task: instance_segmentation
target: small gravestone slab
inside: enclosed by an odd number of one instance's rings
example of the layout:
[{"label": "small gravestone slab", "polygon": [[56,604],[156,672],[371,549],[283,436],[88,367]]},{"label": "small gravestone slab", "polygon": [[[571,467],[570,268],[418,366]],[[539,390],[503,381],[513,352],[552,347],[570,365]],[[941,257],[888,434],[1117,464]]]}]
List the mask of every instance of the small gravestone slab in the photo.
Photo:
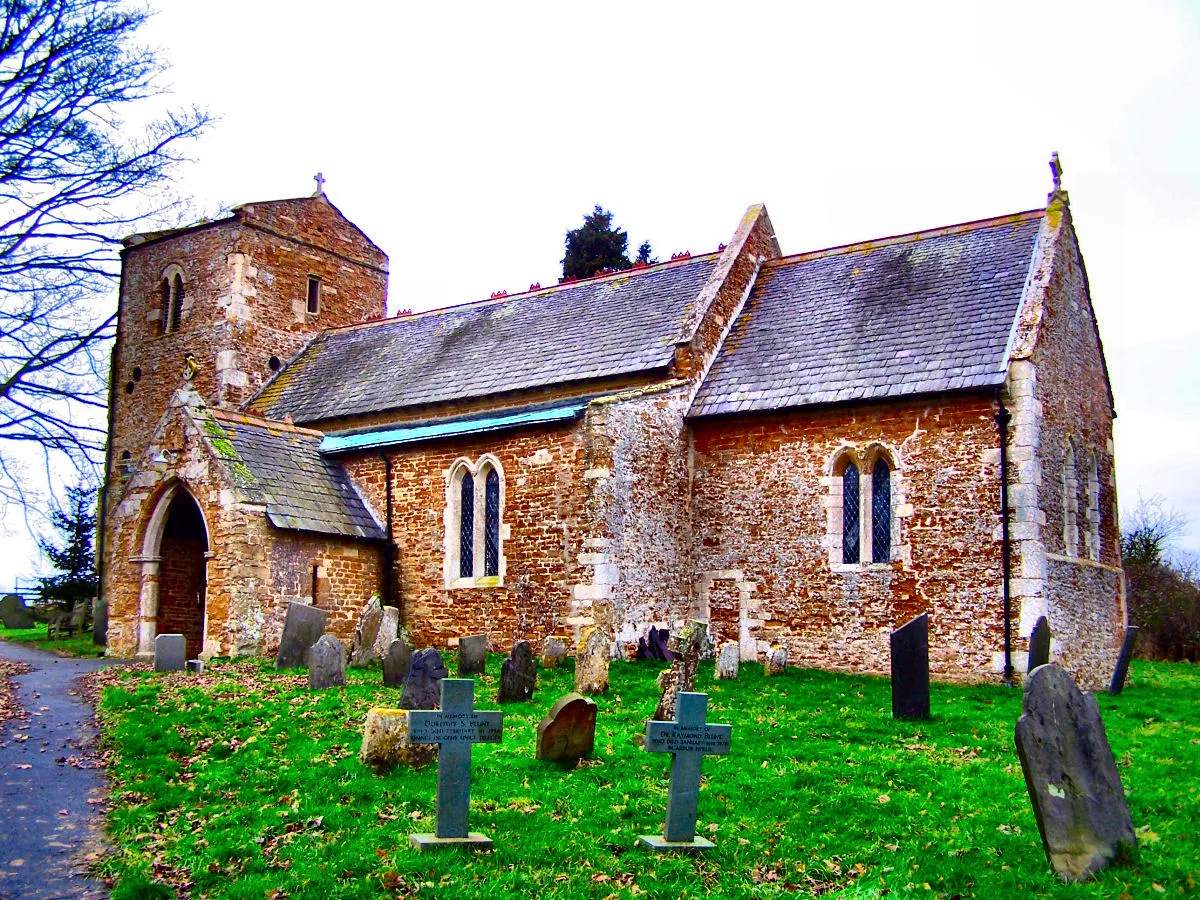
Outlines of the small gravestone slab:
[{"label": "small gravestone slab", "polygon": [[383,621],[383,611],[378,597],[372,597],[362,610],[351,644],[349,663],[354,667],[365,667],[374,657],[374,649]]},{"label": "small gravestone slab", "polygon": [[9,594],[0,599],[0,621],[7,629],[25,629],[34,627],[36,622],[30,610],[26,607],[22,598],[14,594]]},{"label": "small gravestone slab", "polygon": [[653,718],[662,721],[672,721],[675,717],[676,701],[679,693],[693,690],[697,670],[707,637],[707,623],[694,621],[683,628],[672,643],[673,661],[670,667],[658,676],[657,683],[661,693]]},{"label": "small gravestone slab", "polygon": [[606,692],[608,688],[609,642],[606,635],[601,629],[594,627],[586,631],[582,639],[576,661],[575,676],[575,692],[582,694],[598,694]]},{"label": "small gravestone slab", "polygon": [[1046,616],[1041,616],[1037,620],[1031,633],[1029,641],[1027,672],[1031,672],[1039,666],[1048,664],[1050,658],[1051,630]]},{"label": "small gravestone slab", "polygon": [[485,667],[486,641],[486,634],[481,634],[460,638],[458,647],[459,653],[458,673],[460,677],[476,674],[483,674]]},{"label": "small gravestone slab", "polygon": [[204,670],[204,660],[196,658],[198,659],[193,659],[187,660],[186,665],[187,671],[196,674],[202,674]]},{"label": "small gravestone slab", "polygon": [[403,687],[410,668],[413,652],[405,640],[395,639],[391,643],[383,659],[383,685],[390,687]]},{"label": "small gravestone slab", "polygon": [[1131,862],[1137,859],[1137,845],[1120,778],[1094,695],[1081,692],[1066,672],[1055,664],[1035,668],[1026,681],[1022,714],[1015,727],[1015,739],[1027,787],[1050,867],[1065,881],[1082,881],[1113,862]]},{"label": "small gravestone slab", "polygon": [[669,646],[670,633],[666,628],[660,629],[651,626],[648,636],[647,645],[650,658],[671,662],[675,656]]},{"label": "small gravestone slab", "polygon": [[412,834],[409,839],[418,850],[426,850],[444,846],[459,846],[478,849],[491,849],[493,841],[482,833],[468,831],[471,747],[476,742],[501,742],[503,714],[499,711],[481,712],[473,710],[474,681],[467,679],[443,679],[441,683],[440,711],[417,710],[409,713],[409,739],[415,742],[439,745],[437,789],[437,812],[435,833]]},{"label": "small gravestone slab", "polygon": [[1139,626],[1127,626],[1122,646],[1110,685],[1109,692],[1112,696],[1119,695],[1123,690],[1137,637],[1140,630]]},{"label": "small gravestone slab", "polygon": [[650,658],[650,651],[645,637],[639,637],[637,648],[634,655],[636,660],[644,660]]},{"label": "small gravestone slab", "polygon": [[923,613],[890,634],[891,668],[892,716],[898,719],[924,719],[930,716],[929,648],[928,641],[928,613]]},{"label": "small gravestone slab", "polygon": [[408,673],[405,680],[400,706],[406,709],[436,709],[441,693],[441,683],[449,674],[443,662],[440,652],[432,648],[427,648],[413,654]]},{"label": "small gravestone slab", "polygon": [[368,713],[364,728],[363,741],[360,753],[360,761],[378,774],[383,774],[398,766],[404,766],[415,769],[424,766],[437,756],[438,750],[437,745],[413,743],[410,739],[408,711],[400,709],[372,708]]},{"label": "small gravestone slab", "polygon": [[597,707],[595,702],[577,693],[568,693],[559,699],[537,726],[536,759],[545,761],[576,760],[590,756],[594,748]]},{"label": "small gravestone slab", "polygon": [[651,721],[647,723],[645,750],[653,752],[669,752],[673,755],[663,836],[643,835],[637,840],[658,852],[679,851],[697,852],[714,846],[710,841],[696,836],[696,822],[701,781],[701,767],[704,755],[728,755],[730,748],[732,726],[707,724],[706,719],[708,696],[702,693],[680,692],[678,699],[678,711],[674,721]]},{"label": "small gravestone slab", "polygon": [[764,667],[765,674],[771,676],[780,675],[786,673],[787,661],[787,653],[786,648],[780,647],[776,647],[771,649],[767,652]]},{"label": "small gravestone slab", "polygon": [[718,654],[715,666],[715,678],[725,680],[736,680],[739,674],[740,654],[739,646],[736,642],[730,641],[722,645]]},{"label": "small gravestone slab", "polygon": [[523,702],[531,699],[536,686],[537,671],[531,646],[527,641],[517,641],[514,645],[509,657],[503,661],[497,702]]},{"label": "small gravestone slab", "polygon": [[161,672],[184,671],[186,667],[186,638],[181,634],[161,634],[155,637],[154,652],[154,671]]},{"label": "small gravestone slab", "polygon": [[555,637],[547,640],[543,647],[540,663],[543,668],[552,669],[557,668],[565,658],[567,650],[566,642],[561,639]]},{"label": "small gravestone slab", "polygon": [[328,611],[292,601],[289,602],[276,663],[276,669],[287,669],[300,667],[306,665],[308,652],[324,632],[328,615]]},{"label": "small gravestone slab", "polygon": [[342,644],[333,634],[323,634],[309,651],[309,689],[323,689],[346,684],[347,655]]}]

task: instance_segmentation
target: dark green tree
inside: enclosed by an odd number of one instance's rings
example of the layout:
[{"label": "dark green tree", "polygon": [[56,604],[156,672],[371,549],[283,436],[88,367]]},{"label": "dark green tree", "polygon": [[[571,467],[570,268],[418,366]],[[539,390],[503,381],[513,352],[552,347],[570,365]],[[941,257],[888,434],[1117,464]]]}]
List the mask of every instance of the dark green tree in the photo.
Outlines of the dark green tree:
[{"label": "dark green tree", "polygon": [[96,523],[96,489],[83,480],[75,486],[66,488],[66,501],[56,506],[50,517],[51,526],[58,534],[57,540],[39,538],[41,550],[57,571],[57,574],[40,578],[38,591],[42,603],[55,605],[67,612],[73,611],[77,603],[90,603],[98,588],[93,545]]},{"label": "dark green tree", "polygon": [[1177,552],[1174,540],[1186,529],[1186,519],[1159,497],[1142,498],[1125,521],[1121,545],[1130,623],[1142,629],[1137,651],[1139,656],[1154,658],[1200,660],[1200,566],[1194,558]]},{"label": "dark green tree", "polygon": [[[618,270],[629,269],[633,264],[628,256],[628,234],[623,230],[612,225],[613,214],[596,204],[592,213],[584,216],[584,224],[579,228],[567,231],[565,241],[566,254],[563,260],[563,278],[587,278],[605,269]],[[638,250],[638,259],[642,262],[650,262],[650,242],[644,242]]]}]

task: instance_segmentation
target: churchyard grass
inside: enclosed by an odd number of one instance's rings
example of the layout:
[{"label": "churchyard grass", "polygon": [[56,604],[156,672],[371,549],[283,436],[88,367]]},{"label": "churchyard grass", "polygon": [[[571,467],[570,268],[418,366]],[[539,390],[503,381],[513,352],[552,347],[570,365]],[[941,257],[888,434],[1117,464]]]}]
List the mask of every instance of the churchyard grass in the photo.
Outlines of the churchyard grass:
[{"label": "churchyard grass", "polygon": [[[504,705],[504,742],[474,746],[470,827],[495,839],[494,853],[415,852],[407,835],[433,828],[436,765],[376,777],[357,760],[367,708],[394,705],[401,691],[381,686],[379,670],[351,670],[347,688],[310,692],[303,673],[276,673],[268,661],[213,664],[201,676],[107,670],[100,708],[114,796],[108,819],[114,851],[99,867],[118,882],[112,898],[171,895],[152,881],[160,878],[205,897],[767,897],[785,895],[866,898],[889,896],[1119,898],[1195,895],[1200,878],[1200,723],[1194,714],[1200,693],[1200,666],[1135,662],[1124,695],[1098,698],[1142,848],[1138,865],[1109,869],[1087,885],[1063,885],[1048,869],[1013,744],[1021,692],[997,686],[933,685],[931,721],[893,721],[887,679],[794,669],[769,679],[758,665],[743,665],[739,681],[713,681],[713,663],[702,664],[696,688],[710,694],[708,721],[733,724],[732,754],[705,758],[698,833],[717,844],[703,856],[657,856],[634,846],[638,834],[662,833],[669,757],[645,752],[633,742],[658,700],[653,678],[666,664],[615,662],[609,694],[600,697],[595,759],[573,768],[534,759],[536,722],[572,684],[572,666],[541,672],[533,703]],[[502,656],[490,655],[476,689],[476,709],[493,709]]]},{"label": "churchyard grass", "polygon": [[27,629],[9,629],[0,627],[0,640],[16,643],[28,643],[38,648],[66,656],[89,658],[103,656],[104,648],[94,643],[92,631],[89,627],[83,634],[64,638],[51,640],[48,636],[48,626],[42,623]]}]

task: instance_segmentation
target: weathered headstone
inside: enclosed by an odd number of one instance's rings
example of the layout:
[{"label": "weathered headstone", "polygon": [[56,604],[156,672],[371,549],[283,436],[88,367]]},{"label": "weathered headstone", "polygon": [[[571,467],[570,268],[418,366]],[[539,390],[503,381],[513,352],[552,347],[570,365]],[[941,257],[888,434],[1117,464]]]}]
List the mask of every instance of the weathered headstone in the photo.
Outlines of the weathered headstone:
[{"label": "weathered headstone", "polygon": [[308,652],[324,632],[328,614],[326,610],[295,602],[289,602],[276,663],[276,669],[296,668],[306,665]]},{"label": "weathered headstone", "polygon": [[892,632],[890,636],[892,712],[893,717],[899,719],[924,719],[930,716],[929,648],[928,641],[928,613],[923,613]]},{"label": "weathered headstone", "polygon": [[362,667],[368,665],[374,655],[374,649],[383,621],[383,611],[379,597],[372,597],[363,608],[351,642],[349,662],[352,667]]},{"label": "weathered headstone", "polygon": [[1051,631],[1050,626],[1046,617],[1041,615],[1037,620],[1031,633],[1029,641],[1027,672],[1031,672],[1039,666],[1048,664],[1050,659]]},{"label": "weathered headstone", "polygon": [[34,627],[36,622],[30,610],[26,607],[22,598],[15,594],[9,594],[0,599],[0,621],[7,629],[25,629]]},{"label": "weathered headstone", "polygon": [[371,708],[364,725],[363,743],[360,752],[360,761],[380,774],[402,765],[415,769],[425,765],[436,757],[438,750],[437,745],[413,743],[410,739],[408,711],[400,709]]},{"label": "weathered headstone", "polygon": [[383,685],[390,687],[402,687],[408,674],[411,663],[413,652],[407,641],[397,638],[390,645],[387,652],[383,658]]},{"label": "weathered headstone", "polygon": [[536,666],[531,645],[526,641],[516,641],[513,646],[510,656],[503,661],[497,702],[523,702],[531,699],[536,686]]},{"label": "weathered headstone", "polygon": [[771,676],[783,674],[786,672],[787,662],[787,653],[786,648],[780,647],[774,647],[769,650],[766,655],[764,667],[765,674]]},{"label": "weathered headstone", "polygon": [[582,694],[601,694],[608,690],[609,642],[603,630],[594,627],[586,631],[582,638],[576,660],[575,677],[575,692]]},{"label": "weathered headstone", "polygon": [[663,721],[672,721],[675,717],[676,700],[679,692],[692,691],[707,633],[706,623],[693,621],[687,624],[673,640],[670,649],[675,657],[669,668],[658,675],[657,684],[661,692],[653,719]]},{"label": "weathered headstone", "polygon": [[432,709],[436,707],[441,693],[441,683],[449,674],[443,662],[440,652],[432,648],[427,648],[413,654],[401,697],[400,706],[406,709]]},{"label": "weathered headstone", "polygon": [[715,665],[715,678],[725,680],[736,680],[739,674],[740,654],[739,645],[732,640],[721,645]]},{"label": "weathered headstone", "polygon": [[161,634],[156,636],[154,646],[154,671],[161,672],[184,671],[186,667],[186,637],[181,634]]},{"label": "weathered headstone", "polygon": [[441,711],[417,710],[409,713],[409,736],[412,741],[439,745],[437,792],[437,812],[435,833],[412,834],[409,839],[417,849],[424,850],[447,845],[462,846],[479,849],[491,849],[493,840],[481,833],[468,831],[471,747],[476,742],[501,742],[503,713],[474,711],[474,681],[469,679],[444,679],[441,683]]},{"label": "weathered headstone", "polygon": [[333,634],[323,634],[309,651],[309,689],[323,689],[335,686],[345,686],[346,680],[347,655],[342,644]]},{"label": "weathered headstone", "polygon": [[204,670],[204,660],[199,658],[187,660],[186,665],[187,671],[196,674],[202,674]]},{"label": "weathered headstone", "polygon": [[651,627],[648,636],[647,644],[649,652],[649,658],[671,662],[675,656],[669,646],[670,640],[670,633],[667,628],[659,629]]},{"label": "weathered headstone", "polygon": [[595,702],[577,693],[567,693],[556,702],[547,716],[540,721],[537,727],[536,756],[537,760],[574,760],[590,756],[594,748],[597,707]]},{"label": "weathered headstone", "polygon": [[695,836],[703,756],[708,755],[724,755],[729,754],[732,728],[728,724],[706,724],[708,696],[702,693],[680,692],[678,699],[678,710],[674,721],[651,721],[647,723],[645,750],[653,752],[669,752],[673,754],[663,835],[641,835],[638,840],[656,851],[700,851],[714,846],[709,840]]},{"label": "weathered headstone", "polygon": [[377,634],[371,649],[371,660],[382,660],[386,654],[392,642],[397,639],[399,632],[399,608],[392,606],[385,606],[382,610],[382,616]]},{"label": "weathered headstone", "polygon": [[1109,691],[1110,695],[1119,695],[1123,690],[1137,637],[1140,630],[1139,626],[1127,626],[1122,646],[1110,685]]},{"label": "weathered headstone", "polygon": [[1047,857],[1053,870],[1065,881],[1084,880],[1111,863],[1136,860],[1138,847],[1120,778],[1094,695],[1081,692],[1066,672],[1055,664],[1035,668],[1026,681],[1022,714],[1015,727],[1015,739],[1027,787]]},{"label": "weathered headstone", "polygon": [[550,669],[557,668],[565,658],[567,650],[566,642],[559,638],[556,637],[547,639],[543,647],[540,663],[543,668]]},{"label": "weathered headstone", "polygon": [[485,668],[486,648],[486,634],[481,634],[459,638],[459,654],[458,673],[460,677],[476,674],[482,674]]}]

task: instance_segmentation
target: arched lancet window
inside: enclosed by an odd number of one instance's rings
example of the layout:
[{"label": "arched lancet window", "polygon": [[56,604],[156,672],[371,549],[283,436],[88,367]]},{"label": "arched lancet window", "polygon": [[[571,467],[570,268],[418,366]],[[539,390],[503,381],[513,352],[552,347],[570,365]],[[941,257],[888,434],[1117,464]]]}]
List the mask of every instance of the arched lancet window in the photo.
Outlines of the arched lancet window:
[{"label": "arched lancet window", "polygon": [[184,298],[184,287],[182,278],[179,274],[175,274],[172,285],[171,310],[171,331],[175,332],[180,329],[183,302]]},{"label": "arched lancet window", "polygon": [[500,479],[496,470],[489,467],[486,477],[485,500],[484,576],[497,576],[499,572],[500,546]]},{"label": "arched lancet window", "polygon": [[1064,458],[1062,480],[1063,532],[1064,549],[1067,556],[1077,557],[1079,553],[1078,506],[1078,484],[1075,452],[1072,443],[1068,441],[1064,451]]},{"label": "arched lancet window", "polygon": [[160,284],[161,298],[160,330],[163,335],[180,331],[185,290],[182,275],[178,265],[173,264],[165,270]]},{"label": "arched lancet window", "polygon": [[842,474],[842,563],[847,564],[857,564],[860,560],[860,488],[858,467],[852,462],[848,462]]},{"label": "arched lancet window", "polygon": [[163,335],[167,333],[171,330],[171,294],[172,287],[170,278],[164,278],[161,283],[161,308],[160,331]]},{"label": "arched lancet window", "polygon": [[472,577],[474,572],[474,540],[475,528],[474,477],[469,473],[465,473],[462,478],[460,489],[459,577],[466,578]]},{"label": "arched lancet window", "polygon": [[1087,475],[1087,550],[1088,558],[1096,562],[1100,562],[1100,490],[1098,461],[1096,453],[1090,453]]},{"label": "arched lancet window", "polygon": [[885,563],[890,561],[891,553],[891,471],[886,461],[882,457],[875,462],[872,472],[872,563]]}]

